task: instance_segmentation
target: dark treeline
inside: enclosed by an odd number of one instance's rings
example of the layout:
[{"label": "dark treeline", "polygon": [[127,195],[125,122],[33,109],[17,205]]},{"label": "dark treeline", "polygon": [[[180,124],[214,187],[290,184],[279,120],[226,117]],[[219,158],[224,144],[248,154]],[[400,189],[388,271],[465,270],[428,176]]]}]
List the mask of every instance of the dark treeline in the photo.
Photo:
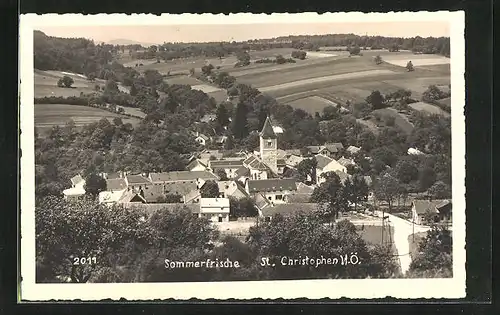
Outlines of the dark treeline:
[{"label": "dark treeline", "polygon": [[347,47],[357,46],[366,49],[385,49],[393,51],[397,51],[401,49],[410,50],[415,53],[438,54],[449,56],[450,52],[450,43],[448,37],[430,37],[424,38],[419,36],[409,38],[374,36],[362,36],[351,34],[333,34],[329,35],[311,35],[280,37],[272,39],[254,40],[243,42],[186,43],[167,43],[151,47],[134,50],[130,53],[136,58],[153,59],[157,58],[167,60],[182,58],[202,56],[207,57],[223,57],[243,51],[256,50],[263,50],[279,48],[294,48],[314,51],[325,46],[336,46]]}]

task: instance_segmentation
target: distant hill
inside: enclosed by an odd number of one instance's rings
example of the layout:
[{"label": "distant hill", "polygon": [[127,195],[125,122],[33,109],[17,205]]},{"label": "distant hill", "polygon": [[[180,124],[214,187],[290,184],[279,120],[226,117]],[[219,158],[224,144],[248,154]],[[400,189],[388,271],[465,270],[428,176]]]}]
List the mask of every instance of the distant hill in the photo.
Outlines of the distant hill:
[{"label": "distant hill", "polygon": [[114,39],[106,42],[107,44],[118,45],[140,45],[144,47],[148,47],[157,44],[139,42],[137,41],[126,39]]}]

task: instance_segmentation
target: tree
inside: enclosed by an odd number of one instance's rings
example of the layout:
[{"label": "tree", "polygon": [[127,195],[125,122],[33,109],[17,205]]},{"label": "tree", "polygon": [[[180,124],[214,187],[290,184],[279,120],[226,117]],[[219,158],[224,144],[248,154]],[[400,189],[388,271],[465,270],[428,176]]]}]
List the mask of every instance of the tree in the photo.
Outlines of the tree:
[{"label": "tree", "polygon": [[358,175],[353,175],[352,179],[348,178],[345,183],[345,195],[348,201],[354,204],[355,208],[355,211],[357,211],[357,204],[367,199],[368,195],[368,186],[366,182],[362,176]]},{"label": "tree", "polygon": [[414,67],[411,61],[408,61],[408,62],[406,66],[407,71],[408,69],[408,72],[414,71]]},{"label": "tree", "polygon": [[410,277],[434,277],[438,278],[447,277],[452,277],[452,271],[453,267],[452,258],[452,232],[444,225],[432,225],[426,236],[418,245],[418,254],[413,258],[407,275]]},{"label": "tree", "polygon": [[402,159],[396,164],[395,169],[396,175],[399,181],[404,184],[407,184],[414,180],[418,180],[418,170],[417,165],[410,160],[408,159]]},{"label": "tree", "polygon": [[36,227],[35,231],[37,272],[36,272],[37,282],[78,282],[82,283],[90,281],[103,269],[115,267],[117,258],[123,256],[123,247],[128,242],[133,242],[137,244],[149,243],[149,227],[139,219],[145,215],[140,209],[126,209],[115,206],[111,210],[107,207],[90,198],[76,201],[67,201],[61,198],[53,197],[47,197],[37,200],[35,212]]},{"label": "tree", "polygon": [[400,184],[398,180],[394,177],[388,173],[386,173],[381,176],[375,181],[374,190],[375,197],[379,200],[387,202],[390,212],[392,209],[393,200],[398,196],[400,190]]},{"label": "tree", "polygon": [[325,181],[320,184],[320,186],[315,188],[309,201],[327,205],[322,209],[322,217],[331,223],[337,219],[340,212],[345,212],[348,208],[348,206],[345,192],[339,176],[333,172],[329,172],[321,175],[325,178]]},{"label": "tree", "polygon": [[132,96],[136,96],[138,92],[137,88],[135,84],[132,84],[131,88],[130,86],[130,95]]},{"label": "tree", "polygon": [[212,74],[212,69],[213,71],[214,67],[212,64],[208,64],[210,65],[206,65],[201,68],[202,72],[205,76],[208,76]]},{"label": "tree", "polygon": [[421,191],[425,191],[428,189],[435,183],[436,179],[436,175],[434,169],[430,167],[424,167],[419,173],[419,186],[421,190]]},{"label": "tree", "polygon": [[227,174],[225,170],[221,168],[222,169],[217,169],[215,173],[219,178],[222,181],[227,181],[228,179],[228,178]]},{"label": "tree", "polygon": [[123,122],[121,118],[119,117],[115,117],[113,120],[113,124],[116,126],[120,126],[123,125]]},{"label": "tree", "polygon": [[119,89],[117,83],[113,80],[107,80],[106,83],[105,88],[105,92],[110,93],[115,93],[119,92]]},{"label": "tree", "polygon": [[428,194],[431,198],[436,199],[441,199],[450,198],[451,196],[451,187],[443,182],[441,181],[436,181],[428,190]]},{"label": "tree", "polygon": [[88,194],[95,198],[99,195],[99,193],[106,190],[107,188],[106,180],[102,177],[94,173],[91,173],[86,176],[85,181],[84,189],[86,194]]},{"label": "tree", "polygon": [[298,180],[304,182],[308,181],[308,177],[312,183],[316,183],[316,172],[317,160],[314,158],[307,158],[309,159],[305,159],[298,163],[297,168],[296,166],[298,176]]},{"label": "tree", "polygon": [[360,47],[357,45],[354,46],[349,48],[349,54],[352,55],[359,55],[361,51]]},{"label": "tree", "polygon": [[381,64],[383,62],[381,57],[382,56],[379,55],[375,56],[374,60],[377,65]]},{"label": "tree", "polygon": [[239,102],[236,108],[234,119],[232,121],[232,133],[236,139],[241,139],[245,138],[248,134],[248,121],[247,116],[248,110],[246,104]]},{"label": "tree", "polygon": [[195,70],[196,69],[192,68],[189,70],[190,76],[194,76],[195,74]]},{"label": "tree", "polygon": [[234,86],[230,87],[232,88],[229,88],[227,92],[228,96],[232,97],[237,96],[239,92],[238,93],[238,89]]},{"label": "tree", "polygon": [[304,60],[306,58],[307,52],[302,50],[295,50],[297,51],[292,51],[291,56],[292,58],[301,59],[299,60]]},{"label": "tree", "polygon": [[209,181],[206,181],[202,187],[201,186],[200,193],[202,198],[215,198],[219,197],[219,193],[220,194],[217,182],[211,180],[207,180]]},{"label": "tree", "polygon": [[230,216],[234,218],[243,217],[255,217],[258,215],[258,211],[252,199],[248,197],[243,197],[245,198],[238,199],[231,197],[229,198],[230,202]]},{"label": "tree", "polygon": [[369,152],[376,146],[376,138],[374,134],[370,131],[367,130],[360,133],[358,140],[358,143],[364,151]]},{"label": "tree", "polygon": [[96,77],[95,73],[89,73],[87,76],[87,78],[90,82],[94,82]]},{"label": "tree", "polygon": [[430,85],[427,89],[422,95],[422,100],[425,102],[433,103],[438,100],[447,97],[448,95],[442,91],[435,85]]},{"label": "tree", "polygon": [[248,52],[244,51],[239,51],[236,56],[239,64],[242,66],[245,66],[250,64],[250,60],[251,58]]},{"label": "tree", "polygon": [[227,150],[231,150],[234,149],[235,145],[234,144],[234,139],[232,135],[228,135],[226,140],[224,144],[224,148]]},{"label": "tree", "polygon": [[276,63],[278,64],[282,64],[286,63],[286,59],[281,55],[277,55],[276,58]]},{"label": "tree", "polygon": [[74,85],[74,80],[70,77],[65,75],[60,79],[58,80],[57,85],[59,87],[63,87],[70,88],[73,83]]},{"label": "tree", "polygon": [[225,108],[224,104],[220,104],[217,108],[216,115],[216,123],[221,127],[226,127],[229,123],[229,114],[226,107]]},{"label": "tree", "polygon": [[372,91],[370,95],[366,98],[366,102],[370,104],[373,110],[380,109],[385,107],[383,95],[377,90],[373,91]]}]

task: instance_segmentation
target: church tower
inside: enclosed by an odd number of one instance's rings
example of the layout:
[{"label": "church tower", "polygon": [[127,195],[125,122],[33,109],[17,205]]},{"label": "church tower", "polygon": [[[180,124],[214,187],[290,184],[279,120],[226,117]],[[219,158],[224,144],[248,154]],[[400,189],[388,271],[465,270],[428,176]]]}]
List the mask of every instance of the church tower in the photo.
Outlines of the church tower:
[{"label": "church tower", "polygon": [[262,162],[266,164],[274,173],[278,173],[277,160],[277,136],[274,131],[269,117],[267,117],[264,124],[261,132],[260,133],[260,155]]}]

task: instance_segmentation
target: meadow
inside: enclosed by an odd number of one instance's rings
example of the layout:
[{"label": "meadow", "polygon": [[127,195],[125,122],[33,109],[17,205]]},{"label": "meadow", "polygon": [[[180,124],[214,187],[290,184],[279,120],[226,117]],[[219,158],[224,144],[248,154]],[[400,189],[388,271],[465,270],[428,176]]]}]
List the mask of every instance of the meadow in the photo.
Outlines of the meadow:
[{"label": "meadow", "polygon": [[450,117],[450,114],[435,105],[423,102],[417,102],[415,103],[409,104],[410,107],[416,110],[424,112],[430,114],[434,114],[441,115],[445,117]]},{"label": "meadow", "polygon": [[126,116],[93,107],[85,106],[62,104],[35,104],[34,109],[34,122],[36,127],[42,130],[51,128],[55,125],[64,125],[70,121],[74,121],[76,127],[80,127],[84,125],[98,121],[103,118],[106,118],[111,121],[116,117],[122,118],[123,123],[131,123],[133,126],[139,123],[140,119]]},{"label": "meadow", "polygon": [[[34,96],[37,98],[55,96],[67,97],[74,96],[78,96],[82,93],[90,93],[95,92],[95,85],[103,85],[106,83],[102,80],[97,80],[93,82],[88,81],[85,76],[81,75],[58,71],[45,71],[35,70],[34,75],[34,85],[35,83]],[[75,80],[71,88],[59,87],[57,85],[58,80],[66,75]]]}]

